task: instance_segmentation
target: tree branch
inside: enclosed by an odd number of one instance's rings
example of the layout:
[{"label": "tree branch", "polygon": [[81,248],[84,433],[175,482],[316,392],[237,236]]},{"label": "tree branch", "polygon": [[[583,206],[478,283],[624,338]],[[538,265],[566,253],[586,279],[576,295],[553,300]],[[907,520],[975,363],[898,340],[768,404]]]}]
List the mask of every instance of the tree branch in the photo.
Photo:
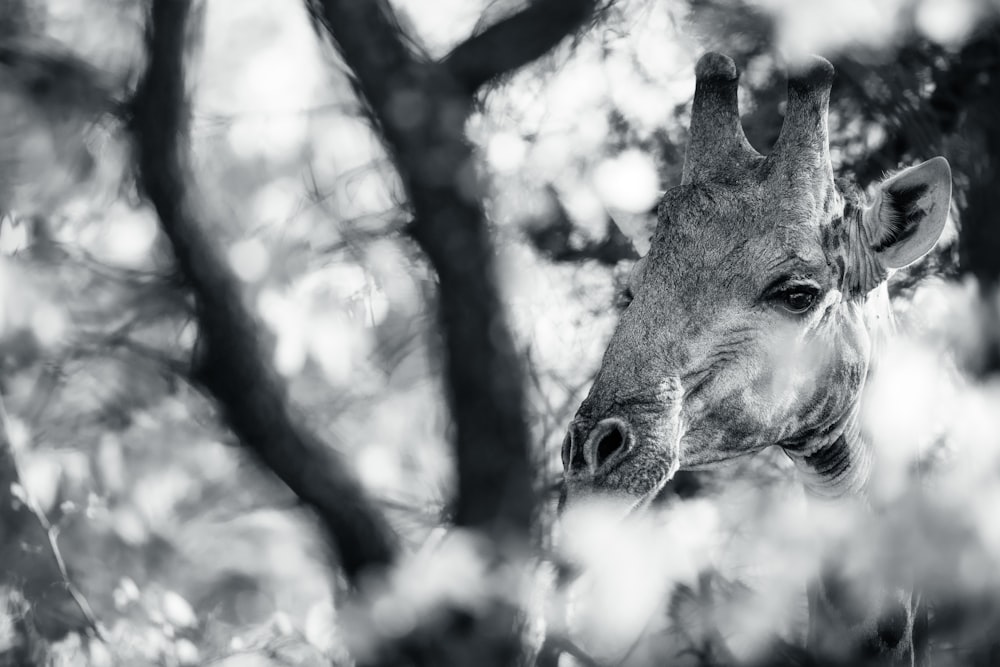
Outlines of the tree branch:
[{"label": "tree branch", "polygon": [[289,402],[286,385],[270,365],[271,345],[265,342],[262,326],[245,303],[241,286],[199,218],[204,214],[194,191],[187,183],[190,166],[187,143],[189,115],[184,76],[185,37],[192,5],[192,0],[154,0],[147,28],[148,64],[132,100],[130,124],[137,155],[137,177],[141,190],[155,208],[163,230],[172,245],[178,267],[195,295],[200,337],[192,380],[215,400],[226,423],[256,457],[317,513],[338,552],[346,574],[355,584],[366,569],[391,563],[397,548],[396,537],[383,516],[349,472],[343,458],[306,427]]},{"label": "tree branch", "polygon": [[417,58],[404,47],[394,17],[384,2],[355,2],[351,0],[308,0],[311,11],[320,17],[353,73],[379,127],[408,194],[415,218],[407,229],[429,258],[439,277],[438,314],[445,345],[445,373],[454,423],[458,486],[454,513],[456,524],[526,538],[533,515],[533,483],[524,406],[521,365],[504,317],[504,310],[494,279],[494,258],[474,169],[474,158],[463,127],[472,107],[472,98],[446,67]]},{"label": "tree branch", "polygon": [[516,70],[542,56],[556,46],[561,40],[584,24],[593,14],[597,4],[596,0],[536,0],[521,11],[490,26],[482,32],[467,39],[450,52],[443,62],[467,93],[473,93],[497,76]]},{"label": "tree branch", "polygon": [[[605,266],[614,266],[622,261],[639,259],[639,255],[632,242],[622,231],[613,218],[607,216],[605,227],[605,237],[599,240],[588,239],[581,242],[575,242],[574,225],[554,188],[548,185],[546,192],[553,213],[539,219],[529,220],[524,226],[526,236],[534,247],[553,262],[582,262],[593,260]],[[654,209],[651,213],[652,220],[657,216]]]},{"label": "tree branch", "polygon": [[392,91],[404,83],[404,79],[418,64],[418,59],[406,46],[401,38],[402,31],[387,0],[367,0],[363,2],[352,2],[348,0],[305,0],[307,8],[318,24],[324,27],[341,50],[349,67],[357,78],[363,100],[376,107],[375,120],[382,121],[389,113],[385,106]]},{"label": "tree branch", "polygon": [[[444,371],[454,431],[458,485],[453,514],[456,524],[488,534],[501,544],[509,539],[519,546],[528,542],[535,509],[534,477],[524,405],[523,368],[508,327],[495,278],[494,258],[473,153],[463,131],[480,84],[547,51],[591,12],[593,2],[561,0],[539,2],[459,47],[444,64],[418,58],[406,48],[393,15],[385,0],[306,0],[311,12],[326,29],[353,74],[402,180],[414,217],[407,230],[428,257],[438,276],[438,317],[444,344]],[[523,650],[517,634],[518,613],[508,601],[500,600],[471,619],[466,612],[452,609],[438,628],[421,628],[383,649],[382,663],[433,664],[510,665],[518,660]]]}]

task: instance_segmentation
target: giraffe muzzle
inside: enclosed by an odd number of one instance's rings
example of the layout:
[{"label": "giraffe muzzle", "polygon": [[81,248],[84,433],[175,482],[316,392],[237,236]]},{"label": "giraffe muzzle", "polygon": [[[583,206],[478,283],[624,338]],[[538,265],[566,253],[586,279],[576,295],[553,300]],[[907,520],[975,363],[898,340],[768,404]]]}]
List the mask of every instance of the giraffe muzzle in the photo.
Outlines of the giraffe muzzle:
[{"label": "giraffe muzzle", "polygon": [[605,384],[597,381],[570,425],[561,447],[567,498],[612,497],[633,504],[644,504],[657,494],[680,466],[681,439],[684,432],[681,415],[684,390],[677,376],[668,376],[659,383],[655,392],[627,397],[619,390],[608,392]]}]

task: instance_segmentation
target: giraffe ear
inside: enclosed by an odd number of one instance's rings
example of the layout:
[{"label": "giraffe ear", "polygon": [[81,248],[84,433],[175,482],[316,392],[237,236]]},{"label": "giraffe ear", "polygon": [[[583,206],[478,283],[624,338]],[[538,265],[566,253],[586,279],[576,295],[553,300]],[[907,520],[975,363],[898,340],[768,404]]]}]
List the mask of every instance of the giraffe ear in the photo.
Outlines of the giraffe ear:
[{"label": "giraffe ear", "polygon": [[936,157],[921,164],[907,169],[884,181],[879,185],[874,204],[865,213],[872,240],[871,248],[886,268],[901,268],[917,260],[929,251],[940,237],[949,213],[952,183],[950,166],[944,157]]}]

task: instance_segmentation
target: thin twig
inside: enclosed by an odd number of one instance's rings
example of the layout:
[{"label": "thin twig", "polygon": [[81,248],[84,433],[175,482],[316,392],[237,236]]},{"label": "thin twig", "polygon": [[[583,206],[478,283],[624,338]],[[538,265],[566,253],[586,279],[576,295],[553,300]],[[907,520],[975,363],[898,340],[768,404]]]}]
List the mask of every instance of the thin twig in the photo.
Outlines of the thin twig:
[{"label": "thin twig", "polygon": [[[21,483],[21,500],[29,510],[46,534],[50,553],[53,558],[65,586],[88,624],[98,638],[105,643],[108,641],[102,627],[89,603],[72,580],[69,574],[58,544],[58,528],[53,526],[44,512],[26,487]],[[9,428],[9,420],[2,395],[0,398],[0,434],[6,447],[10,448],[10,462],[19,481],[21,476],[13,449],[13,442]]]}]

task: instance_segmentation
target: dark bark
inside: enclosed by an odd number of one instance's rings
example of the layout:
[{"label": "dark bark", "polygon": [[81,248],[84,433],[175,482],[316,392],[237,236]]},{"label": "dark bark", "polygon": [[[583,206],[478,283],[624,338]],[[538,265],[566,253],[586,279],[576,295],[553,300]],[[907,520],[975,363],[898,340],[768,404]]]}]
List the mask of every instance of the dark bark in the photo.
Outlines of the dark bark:
[{"label": "dark bark", "polygon": [[[976,277],[980,287],[980,310],[985,348],[977,366],[970,369],[976,375],[984,377],[1000,373],[1000,310],[997,306],[996,294],[1000,286],[1000,227],[997,223],[996,199],[1000,181],[1000,127],[997,123],[997,110],[1000,106],[1000,81],[997,74],[1000,69],[1000,19],[994,18],[978,29],[958,53],[951,74],[938,83],[931,105],[934,111],[954,119],[946,129],[955,131],[960,149],[953,160],[956,170],[968,178],[965,194],[965,205],[961,212],[958,250],[960,272]],[[1000,643],[991,643],[989,651],[1000,652]]]},{"label": "dark bark", "polygon": [[130,126],[135,145],[139,186],[158,214],[164,234],[172,245],[178,267],[196,297],[199,337],[192,380],[215,401],[225,422],[248,450],[316,512],[337,551],[345,574],[356,584],[365,572],[391,564],[397,549],[396,536],[381,513],[350,473],[342,457],[306,426],[289,401],[287,386],[271,366],[271,342],[265,337],[264,328],[245,303],[242,288],[201,220],[207,211],[188,182],[190,176],[188,123],[189,113],[184,72],[185,40],[190,22],[192,0],[154,0],[147,30],[148,64],[132,100]]},{"label": "dark bark", "polygon": [[[970,41],[960,52],[962,85],[954,94],[963,95],[966,102],[960,131],[969,148],[960,165],[969,178],[966,206],[962,212],[962,232],[960,236],[960,263],[964,271],[973,274],[980,282],[985,291],[994,291],[1000,284],[1000,227],[997,223],[996,208],[997,189],[1000,185],[1000,128],[997,124],[997,110],[1000,106],[1000,25],[994,25]],[[993,370],[1000,369],[1000,363],[993,363]]]},{"label": "dark bark", "polygon": [[[443,63],[429,62],[408,50],[387,1],[307,0],[311,12],[326,29],[350,69],[404,184],[414,216],[408,231],[432,263],[438,278],[438,319],[444,345],[444,372],[453,422],[458,485],[453,512],[456,524],[493,536],[501,554],[506,544],[527,544],[535,509],[533,475],[524,405],[523,374],[495,281],[494,257],[472,151],[463,131],[477,88],[487,81],[544,53],[593,13],[594,0],[565,0],[538,2],[457,47]],[[524,650],[518,636],[518,612],[508,601],[498,600],[473,614],[457,609],[447,610],[438,622],[381,647],[380,664],[463,665],[512,665],[522,660]]]},{"label": "dark bark", "polygon": [[537,0],[522,11],[491,26],[457,46],[444,60],[444,64],[467,93],[472,94],[496,77],[512,72],[539,58],[551,50],[571,32],[591,18],[597,3],[593,1]]},{"label": "dark bark", "polygon": [[[507,68],[524,64],[580,25],[594,9],[593,0],[536,3],[456,48],[444,64],[425,61],[407,50],[393,13],[385,1],[309,0],[309,8],[326,28],[353,73],[403,180],[415,216],[409,230],[437,271],[439,320],[445,344],[445,372],[455,430],[458,488],[454,514],[457,525],[505,532],[522,539],[528,534],[534,508],[533,485],[523,401],[522,374],[494,279],[494,261],[479,186],[475,182],[473,153],[464,135],[464,124],[472,108],[473,89]],[[509,32],[544,13],[546,28],[525,41]],[[493,40],[508,35],[502,48]]]}]

